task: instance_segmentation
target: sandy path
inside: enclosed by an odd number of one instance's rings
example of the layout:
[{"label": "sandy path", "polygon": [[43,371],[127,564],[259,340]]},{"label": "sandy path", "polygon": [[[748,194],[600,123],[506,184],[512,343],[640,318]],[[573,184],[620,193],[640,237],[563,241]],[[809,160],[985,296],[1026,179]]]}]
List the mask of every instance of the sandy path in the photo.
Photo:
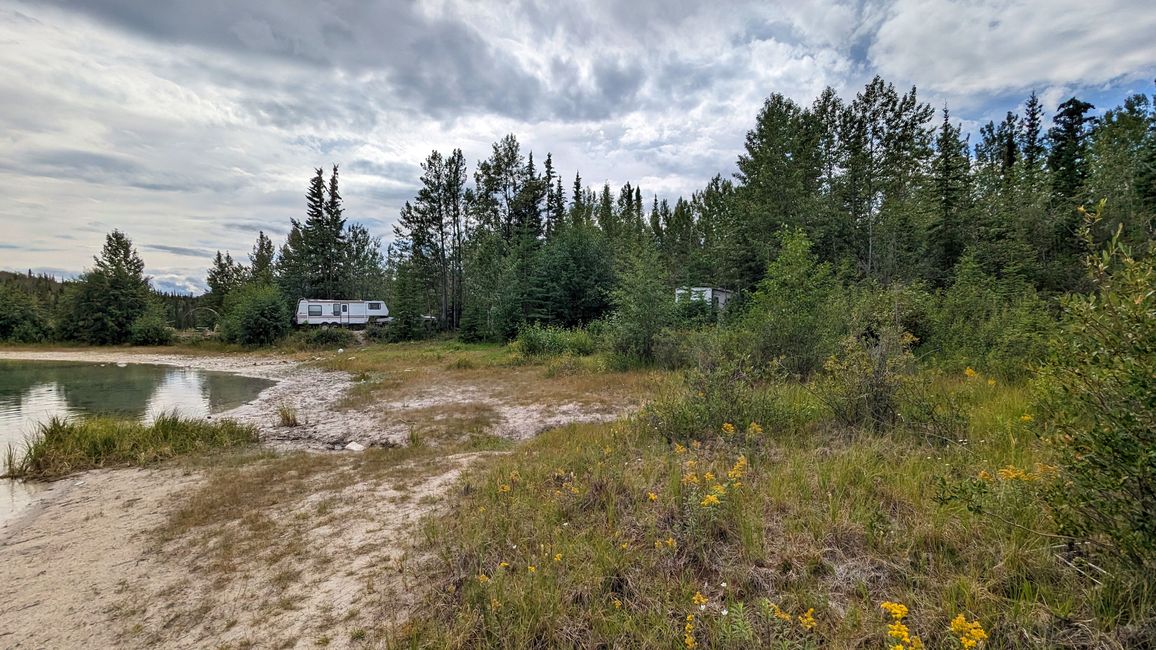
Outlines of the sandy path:
[{"label": "sandy path", "polygon": [[43,493],[41,501],[0,532],[0,646],[15,648],[110,648],[116,646],[116,606],[125,576],[154,572],[155,564],[144,552],[140,533],[161,523],[174,495],[196,483],[199,477],[152,470],[115,470],[88,473],[55,483]]},{"label": "sandy path", "polygon": [[[387,630],[405,617],[422,583],[406,571],[417,553],[417,522],[440,507],[466,467],[487,454],[467,454],[429,459],[411,467],[377,463],[366,453],[281,455],[225,470],[130,469],[87,472],[50,485],[23,514],[0,528],[0,648],[202,647],[241,648],[379,647]],[[254,402],[212,417],[227,417],[257,425],[264,440],[276,449],[331,449],[352,441],[382,445],[402,443],[415,416],[437,419],[483,405],[497,414],[491,433],[520,440],[566,422],[613,419],[627,407],[619,403],[595,408],[569,403],[510,404],[490,385],[464,382],[429,385],[349,411],[338,406],[354,383],[346,372],[328,372],[288,359],[259,355],[200,356],[124,351],[0,351],[0,359],[152,363],[229,372],[275,380]],[[247,487],[261,505],[185,529],[167,542],[157,535],[177,511],[205,501],[256,476],[263,482]],[[278,426],[277,407],[291,403],[306,419],[300,427]]]}]

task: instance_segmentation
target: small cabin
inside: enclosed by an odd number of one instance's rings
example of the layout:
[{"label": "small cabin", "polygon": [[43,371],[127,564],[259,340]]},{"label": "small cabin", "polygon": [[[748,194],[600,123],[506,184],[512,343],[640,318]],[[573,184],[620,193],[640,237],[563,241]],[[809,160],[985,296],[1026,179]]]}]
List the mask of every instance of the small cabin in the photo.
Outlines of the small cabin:
[{"label": "small cabin", "polygon": [[294,321],[297,325],[346,326],[362,326],[388,322],[389,311],[383,300],[335,300],[301,299],[297,306]]},{"label": "small cabin", "polygon": [[713,311],[718,312],[724,311],[727,303],[732,297],[735,292],[728,290],[719,288],[707,287],[682,287],[675,290],[675,299],[676,303],[686,301],[701,301],[706,303]]}]

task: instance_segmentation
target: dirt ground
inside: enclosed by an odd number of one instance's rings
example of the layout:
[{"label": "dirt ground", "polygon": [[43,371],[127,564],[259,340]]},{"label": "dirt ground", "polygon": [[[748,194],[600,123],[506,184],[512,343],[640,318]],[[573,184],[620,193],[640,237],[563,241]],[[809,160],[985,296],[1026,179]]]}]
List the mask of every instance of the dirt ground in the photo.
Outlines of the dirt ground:
[{"label": "dirt ground", "polygon": [[[228,371],[277,381],[252,403],[217,415],[255,424],[266,442],[265,451],[149,469],[102,470],[71,476],[40,492],[34,505],[0,529],[0,646],[22,648],[166,647],[264,648],[379,647],[390,627],[404,620],[423,584],[408,568],[422,547],[420,521],[461,489],[463,471],[501,449],[501,440],[518,440],[569,422],[614,419],[637,407],[637,387],[619,389],[606,380],[543,379],[541,367],[447,371],[442,364],[396,364],[379,373],[328,371],[297,359],[255,355],[199,356],[123,351],[0,351],[0,358],[156,363]],[[306,360],[356,369],[356,349],[339,358],[332,351]],[[277,409],[288,403],[302,416],[299,427],[280,426]],[[351,442],[371,447],[365,452],[322,452]],[[488,441],[473,452],[469,441]]]}]

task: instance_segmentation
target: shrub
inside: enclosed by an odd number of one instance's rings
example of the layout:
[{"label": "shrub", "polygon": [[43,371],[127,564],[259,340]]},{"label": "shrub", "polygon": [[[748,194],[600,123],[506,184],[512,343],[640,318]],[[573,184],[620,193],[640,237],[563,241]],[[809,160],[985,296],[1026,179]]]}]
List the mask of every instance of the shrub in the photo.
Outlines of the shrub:
[{"label": "shrub", "polygon": [[871,330],[846,338],[839,353],[829,358],[824,365],[824,371],[815,383],[816,392],[833,413],[838,421],[847,426],[874,429],[886,429],[894,425],[898,414],[899,402],[898,397],[903,383],[915,370],[915,361],[910,349],[914,341],[914,336],[894,326],[880,328],[877,333]]},{"label": "shrub", "polygon": [[170,328],[160,307],[152,304],[146,312],[135,320],[130,328],[130,344],[144,346],[171,345],[175,339],[174,330]]},{"label": "shrub", "polygon": [[[1108,540],[1138,567],[1156,568],[1156,425],[1156,373],[1152,372],[1156,355],[1156,277],[1151,256],[1137,260],[1119,241],[1119,229],[1102,254],[1087,261],[1096,287],[1094,295],[1069,295],[1062,302],[1064,312],[1060,335],[1054,338],[1048,364],[1042,374],[1039,406],[1044,431],[1060,452],[1061,475],[1050,497],[1062,529],[1074,535]],[[1090,216],[1087,223],[1094,224],[1097,216]]]},{"label": "shrub", "polygon": [[836,351],[841,336],[846,336],[848,307],[846,295],[828,264],[819,262],[811,251],[811,242],[801,230],[783,229],[778,236],[781,242],[780,254],[768,265],[765,277],[759,284],[741,320],[741,326],[752,333],[755,361],[765,363],[778,359],[786,370],[797,375],[807,375],[819,369],[826,358]]},{"label": "shrub", "polygon": [[227,299],[226,312],[221,324],[222,338],[228,342],[254,346],[271,345],[286,335],[290,326],[290,317],[284,301],[276,288],[268,285],[249,285],[231,293]]},{"label": "shrub", "polygon": [[568,330],[551,326],[544,326],[533,324],[521,327],[516,342],[519,353],[527,357],[552,356],[566,354],[578,356],[586,356],[592,354],[595,350],[595,343],[593,337],[583,330],[579,329]]},{"label": "shrub", "polygon": [[307,349],[340,348],[350,347],[356,343],[356,337],[351,331],[341,328],[331,327],[329,328],[314,328],[301,331],[294,338],[294,342],[300,346]]},{"label": "shrub", "polygon": [[1017,379],[1025,377],[1032,366],[1043,361],[1047,353],[1047,340],[1054,328],[1054,321],[1030,284],[1014,276],[1000,279],[985,274],[974,258],[968,255],[957,265],[954,283],[942,294],[938,307],[932,311],[925,346],[941,364],[954,371],[972,366],[1008,379]]}]

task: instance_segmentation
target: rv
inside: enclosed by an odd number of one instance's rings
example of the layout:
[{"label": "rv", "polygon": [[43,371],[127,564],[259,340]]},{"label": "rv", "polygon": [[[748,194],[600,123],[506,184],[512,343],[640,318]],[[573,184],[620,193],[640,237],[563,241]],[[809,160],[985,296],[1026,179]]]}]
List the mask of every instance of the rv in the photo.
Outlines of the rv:
[{"label": "rv", "polygon": [[368,324],[388,322],[388,309],[383,301],[363,300],[323,300],[301,299],[298,303],[294,321],[298,325],[345,326],[364,326]]}]

